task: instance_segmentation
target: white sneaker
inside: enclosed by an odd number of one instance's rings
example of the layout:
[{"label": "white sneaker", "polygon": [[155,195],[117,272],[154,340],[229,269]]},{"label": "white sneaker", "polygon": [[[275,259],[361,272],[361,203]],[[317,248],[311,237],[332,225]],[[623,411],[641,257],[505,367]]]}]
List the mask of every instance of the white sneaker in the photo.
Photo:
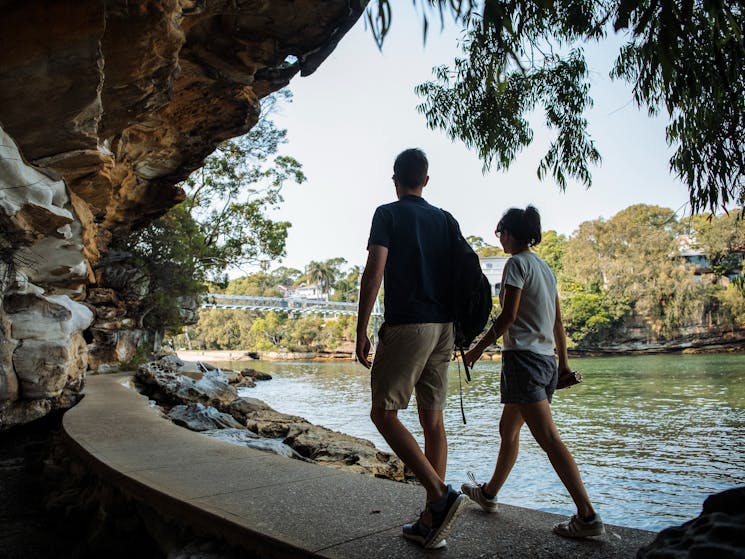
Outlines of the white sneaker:
[{"label": "white sneaker", "polygon": [[471,482],[462,484],[461,491],[482,508],[485,512],[492,513],[497,512],[498,504],[496,496],[492,498],[489,498],[484,495],[483,489],[484,483],[478,483],[473,473],[468,471],[468,476]]},{"label": "white sneaker", "polygon": [[585,521],[575,514],[568,520],[554,525],[553,532],[561,536],[571,538],[580,538],[604,535],[605,531],[604,525],[599,515],[596,512],[592,521]]}]

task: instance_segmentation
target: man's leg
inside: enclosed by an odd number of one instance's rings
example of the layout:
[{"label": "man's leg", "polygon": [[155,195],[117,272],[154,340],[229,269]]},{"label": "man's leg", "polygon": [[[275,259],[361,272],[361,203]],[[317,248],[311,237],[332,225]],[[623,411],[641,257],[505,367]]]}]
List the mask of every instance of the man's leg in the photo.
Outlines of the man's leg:
[{"label": "man's leg", "polygon": [[519,407],[515,404],[505,404],[500,420],[499,431],[501,441],[496,465],[491,480],[483,486],[484,496],[492,498],[497,495],[510,473],[517,459],[519,448],[519,434],[524,421]]},{"label": "man's leg", "polygon": [[584,486],[576,463],[569,451],[562,441],[553,420],[548,400],[530,404],[524,404],[519,406],[523,417],[535,439],[546,453],[557,474],[569,492],[577,508],[579,515],[584,518],[588,518],[594,516],[594,511]]},{"label": "man's leg", "polygon": [[436,502],[443,498],[447,492],[447,488],[438,473],[425,455],[412,435],[398,418],[398,410],[387,410],[373,407],[371,411],[371,419],[381,434],[394,452],[411,470],[425,489],[428,502]]},{"label": "man's leg", "polygon": [[444,482],[446,473],[447,457],[448,450],[442,410],[431,410],[418,408],[419,420],[423,430],[424,435],[425,449],[424,454],[442,481]]}]

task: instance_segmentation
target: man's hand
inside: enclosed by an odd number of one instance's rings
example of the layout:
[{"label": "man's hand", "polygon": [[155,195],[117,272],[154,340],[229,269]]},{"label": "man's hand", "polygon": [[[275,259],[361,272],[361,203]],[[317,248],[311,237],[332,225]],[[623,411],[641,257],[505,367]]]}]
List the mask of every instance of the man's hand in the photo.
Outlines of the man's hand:
[{"label": "man's hand", "polygon": [[369,356],[371,348],[371,342],[368,336],[364,335],[365,336],[358,336],[356,343],[356,354],[357,358],[362,365],[369,369],[371,368],[371,364],[369,360]]}]

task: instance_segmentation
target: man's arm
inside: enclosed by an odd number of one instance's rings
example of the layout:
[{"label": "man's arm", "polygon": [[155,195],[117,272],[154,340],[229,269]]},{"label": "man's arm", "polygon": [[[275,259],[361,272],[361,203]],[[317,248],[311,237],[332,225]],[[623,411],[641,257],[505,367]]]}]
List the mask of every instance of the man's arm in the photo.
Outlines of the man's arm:
[{"label": "man's arm", "polygon": [[386,247],[379,245],[369,245],[368,250],[368,257],[361,281],[356,336],[356,354],[358,359],[366,368],[370,368],[369,355],[371,347],[371,343],[367,333],[368,324],[383,278],[388,252]]}]

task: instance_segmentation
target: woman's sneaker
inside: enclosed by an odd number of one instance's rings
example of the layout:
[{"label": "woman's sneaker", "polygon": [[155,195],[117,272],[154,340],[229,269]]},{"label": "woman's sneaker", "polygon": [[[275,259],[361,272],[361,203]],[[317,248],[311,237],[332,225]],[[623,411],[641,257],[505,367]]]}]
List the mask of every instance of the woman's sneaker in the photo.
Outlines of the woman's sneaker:
[{"label": "woman's sneaker", "polygon": [[492,513],[497,512],[498,504],[496,496],[492,498],[487,497],[484,493],[483,490],[484,483],[478,483],[473,473],[468,471],[468,476],[471,482],[462,484],[461,491],[482,508],[485,512]]},{"label": "woman's sneaker", "polygon": [[604,525],[599,515],[596,512],[592,520],[582,520],[578,515],[574,515],[567,521],[556,524],[553,528],[554,533],[564,537],[573,538],[579,538],[599,536],[605,533]]}]

